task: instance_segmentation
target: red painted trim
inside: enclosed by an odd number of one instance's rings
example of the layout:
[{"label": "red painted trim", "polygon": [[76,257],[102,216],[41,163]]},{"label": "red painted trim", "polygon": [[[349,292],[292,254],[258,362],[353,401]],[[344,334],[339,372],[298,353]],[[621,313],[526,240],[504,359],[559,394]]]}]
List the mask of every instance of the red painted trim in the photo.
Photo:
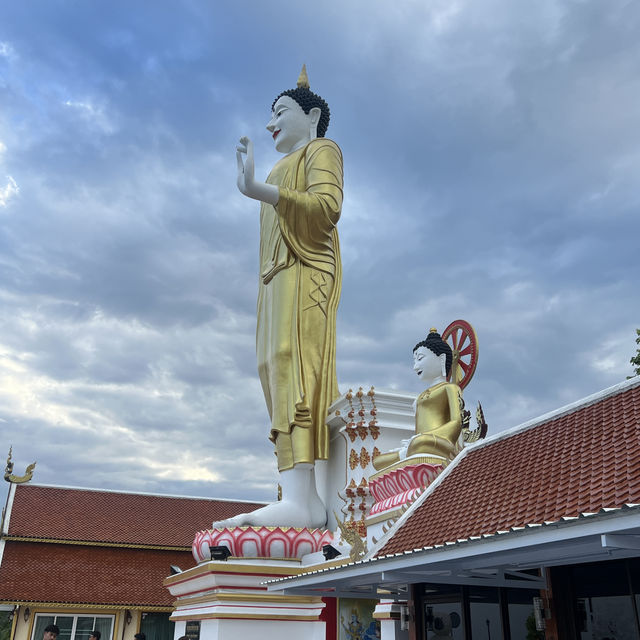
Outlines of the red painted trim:
[{"label": "red painted trim", "polygon": [[337,640],[337,598],[327,597],[323,597],[322,600],[326,605],[322,611],[320,616],[320,620],[325,622],[325,628],[326,640]]}]

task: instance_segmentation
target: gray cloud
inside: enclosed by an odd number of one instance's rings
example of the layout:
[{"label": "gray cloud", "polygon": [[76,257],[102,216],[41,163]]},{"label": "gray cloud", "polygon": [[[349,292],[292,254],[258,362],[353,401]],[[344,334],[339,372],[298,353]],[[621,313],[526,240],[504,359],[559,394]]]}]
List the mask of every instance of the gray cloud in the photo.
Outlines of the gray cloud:
[{"label": "gray cloud", "polygon": [[362,385],[420,391],[410,367],[410,350],[431,325],[441,329],[459,316],[474,324],[480,341],[480,364],[466,395],[468,404],[481,400],[492,429],[506,428],[622,380],[629,372],[640,308],[638,255],[639,82],[636,68],[640,11],[635,3],[616,0],[606,5],[559,0],[530,5],[502,0],[385,4],[327,2],[320,13],[308,5],[281,0],[247,9],[228,2],[182,2],[176,11],[115,2],[99,7],[50,2],[6,7],[0,42],[0,434],[17,459],[38,459],[38,481],[176,493],[271,499],[276,478],[254,354],[259,206],[241,197],[235,188],[234,145],[240,134],[254,137],[258,175],[264,176],[278,158],[264,129],[273,96],[294,83],[301,63],[306,61],[312,84],[332,105],[331,135],[341,144],[345,159],[345,201],[340,228],[344,268],[343,297],[339,313],[338,372],[341,390]]}]

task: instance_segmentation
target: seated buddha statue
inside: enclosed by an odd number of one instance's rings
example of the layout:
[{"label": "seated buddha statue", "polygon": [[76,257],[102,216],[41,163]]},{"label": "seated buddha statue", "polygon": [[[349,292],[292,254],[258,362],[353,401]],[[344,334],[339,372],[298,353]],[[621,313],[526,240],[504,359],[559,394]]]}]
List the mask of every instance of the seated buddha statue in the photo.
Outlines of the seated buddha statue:
[{"label": "seated buddha statue", "polygon": [[414,369],[419,378],[430,386],[416,398],[415,436],[404,442],[402,447],[375,457],[373,461],[374,468],[380,471],[405,459],[416,455],[433,457],[432,461],[448,463],[461,450],[460,439],[462,428],[462,402],[461,389],[455,384],[446,381],[452,367],[452,350],[433,327],[426,339],[418,343],[413,349]]}]

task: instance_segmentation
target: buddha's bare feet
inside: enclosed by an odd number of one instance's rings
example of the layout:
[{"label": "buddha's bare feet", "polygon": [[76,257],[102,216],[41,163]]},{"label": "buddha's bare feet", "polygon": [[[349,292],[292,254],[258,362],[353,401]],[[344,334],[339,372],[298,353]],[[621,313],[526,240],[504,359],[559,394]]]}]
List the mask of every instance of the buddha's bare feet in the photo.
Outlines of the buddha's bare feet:
[{"label": "buddha's bare feet", "polygon": [[282,489],[282,500],[268,505],[253,512],[239,515],[225,520],[214,522],[211,528],[224,528],[246,526],[285,526],[315,528],[323,527],[326,523],[327,517],[325,506],[317,494],[312,466],[307,465],[299,465],[291,469],[280,472],[280,482]]},{"label": "buddha's bare feet", "polygon": [[235,517],[213,523],[212,528],[226,528],[246,526],[288,526],[312,529],[322,527],[326,524],[326,511],[320,499],[314,504],[295,504],[284,500],[266,506],[250,513],[240,514]]}]

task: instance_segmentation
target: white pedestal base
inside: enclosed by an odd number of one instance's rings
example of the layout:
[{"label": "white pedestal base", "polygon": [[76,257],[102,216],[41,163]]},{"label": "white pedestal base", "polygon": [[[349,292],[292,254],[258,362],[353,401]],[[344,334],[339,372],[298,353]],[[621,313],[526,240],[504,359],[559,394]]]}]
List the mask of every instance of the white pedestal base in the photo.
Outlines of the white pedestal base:
[{"label": "white pedestal base", "polygon": [[176,599],[171,619],[176,622],[176,633],[184,628],[181,622],[200,620],[200,640],[238,640],[255,637],[265,640],[292,640],[297,637],[312,640],[325,640],[325,623],[319,619],[325,605],[319,597],[290,596],[277,592],[268,592],[263,582],[281,577],[298,574],[302,571],[300,563],[287,561],[257,560],[247,561],[208,562],[165,579],[164,584]]},{"label": "white pedestal base", "polygon": [[325,640],[325,622],[290,622],[271,620],[205,620],[201,622],[200,640],[241,640],[254,638],[262,640]]},{"label": "white pedestal base", "polygon": [[376,607],[373,617],[381,621],[381,640],[409,640],[408,630],[404,630],[401,620],[403,607],[406,609],[406,602],[396,602],[388,600],[381,600]]}]

